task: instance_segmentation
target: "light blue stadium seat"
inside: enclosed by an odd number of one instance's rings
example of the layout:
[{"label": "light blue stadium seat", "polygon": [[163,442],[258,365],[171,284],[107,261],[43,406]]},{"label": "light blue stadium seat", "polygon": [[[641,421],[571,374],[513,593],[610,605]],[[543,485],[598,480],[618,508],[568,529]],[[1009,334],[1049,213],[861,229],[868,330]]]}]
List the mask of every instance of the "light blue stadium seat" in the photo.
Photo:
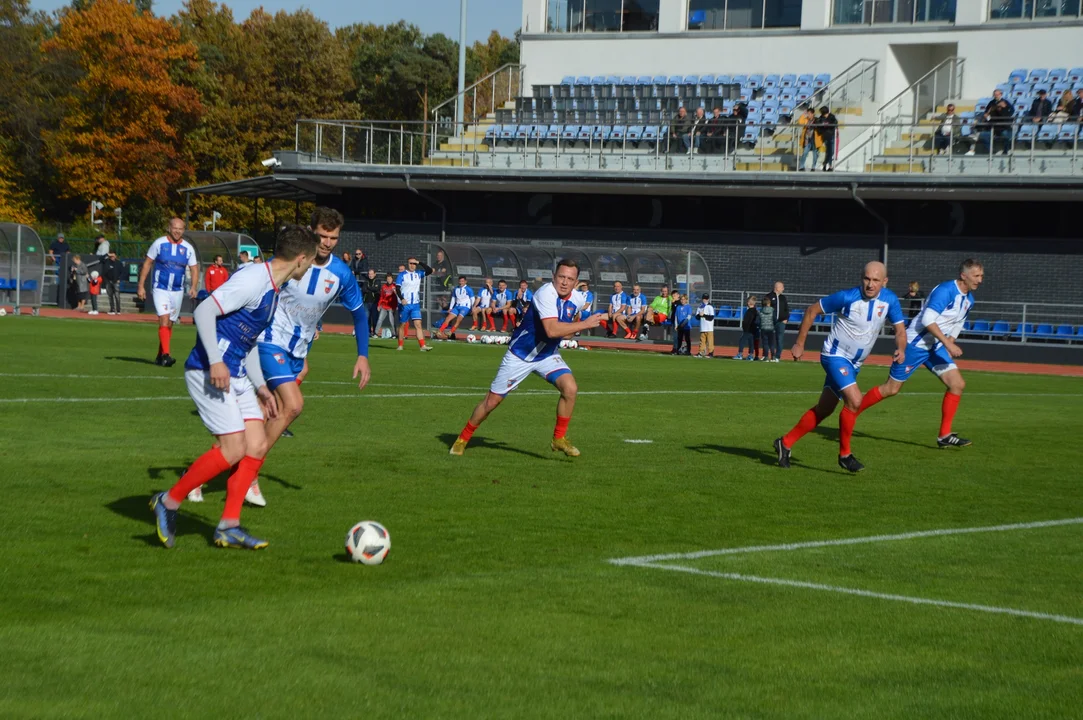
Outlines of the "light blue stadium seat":
[{"label": "light blue stadium seat", "polygon": [[758,89],[763,87],[764,81],[764,76],[761,74],[750,74],[747,79],[747,85],[754,89]]},{"label": "light blue stadium seat", "polygon": [[725,85],[732,84],[732,77],[728,74],[720,74],[716,76],[716,84],[721,85]]},{"label": "light blue stadium seat", "polygon": [[635,76],[623,76],[620,80],[619,84],[622,86],[634,86],[637,84],[637,80]]},{"label": "light blue stadium seat", "polygon": [[1053,84],[1050,93],[1050,100],[1056,108],[1060,98],[1065,91],[1072,91],[1072,84],[1067,82],[1058,82]]},{"label": "light blue stadium seat", "polygon": [[1077,67],[1069,70],[1065,79],[1065,80],[1074,84],[1077,83],[1083,82],[1083,67]]},{"label": "light blue stadium seat", "polygon": [[758,126],[751,125],[747,125],[740,141],[742,143],[754,145],[758,142],[760,131]]},{"label": "light blue stadium seat", "polygon": [[1023,114],[1028,112],[1031,104],[1029,97],[1020,100],[1016,100],[1013,107],[1017,115]]},{"label": "light blue stadium seat", "polygon": [[591,83],[591,78],[588,76],[580,76],[575,79],[575,86],[589,86]]},{"label": "light blue stadium seat", "polygon": [[758,120],[762,114],[763,104],[759,101],[751,101],[748,105],[748,121]]},{"label": "light blue stadium seat", "polygon": [[669,76],[666,83],[669,86],[680,86],[683,81],[683,76],[675,75],[673,76]]},{"label": "light blue stadium seat", "polygon": [[1048,69],[1031,69],[1027,77],[1027,81],[1031,83],[1039,83],[1045,81],[1048,74]]},{"label": "light blue stadium seat", "polygon": [[773,105],[764,105],[762,112],[762,119],[765,124],[775,124],[778,122],[779,114],[779,110],[777,106]]},{"label": "light blue stadium seat", "polygon": [[831,75],[828,73],[822,73],[815,76],[813,83],[813,87],[817,89],[823,88],[829,83],[831,79]]},{"label": "light blue stadium seat", "polygon": [[780,101],[778,108],[778,113],[779,117],[792,117],[796,109],[796,108],[793,102]]},{"label": "light blue stadium seat", "polygon": [[525,140],[529,138],[534,129],[534,125],[519,125],[516,129],[515,138],[519,140]]},{"label": "light blue stadium seat", "polygon": [[629,126],[626,132],[626,136],[628,141],[638,142],[643,136],[644,127],[640,126]]},{"label": "light blue stadium seat", "polygon": [[762,98],[763,102],[772,102],[777,103],[780,95],[779,89],[775,87],[765,89]]},{"label": "light blue stadium seat", "polygon": [[1048,94],[1051,90],[1052,86],[1048,83],[1043,82],[1039,82],[1032,85],[1032,92],[1035,96],[1039,90],[1044,90]]},{"label": "light blue stadium seat", "polygon": [[1030,142],[1034,140],[1038,130],[1038,126],[1031,123],[1021,125],[1017,136],[1018,142]]},{"label": "light blue stadium seat", "polygon": [[995,89],[999,90],[1007,97],[1011,97],[1011,93],[1013,88],[1013,85],[1009,83],[1003,83],[996,85]]},{"label": "light blue stadium seat", "polygon": [[785,74],[780,77],[779,87],[782,89],[792,88],[796,86],[797,82],[797,76],[794,74]]},{"label": "light blue stadium seat", "polygon": [[699,82],[703,85],[708,86],[716,84],[716,76],[711,74],[700,76]]},{"label": "light blue stadium seat", "polygon": [[[1009,91],[1005,93],[1005,96],[1012,100],[1027,97],[1029,97],[1031,92],[1029,83],[1017,83],[1013,85]],[[990,96],[989,101],[993,100]]]},{"label": "light blue stadium seat", "polygon": [[574,141],[578,138],[580,130],[580,126],[576,124],[568,124],[562,129],[561,138],[566,141]]},{"label": "light blue stadium seat", "polygon": [[764,89],[777,89],[780,85],[780,76],[776,74],[769,74],[764,76],[763,85]]},{"label": "light blue stadium seat", "polygon": [[553,124],[548,127],[545,138],[547,140],[558,141],[563,132],[563,126],[559,124]]},{"label": "light blue stadium seat", "polygon": [[740,88],[738,99],[742,102],[749,102],[752,100],[754,93],[754,89],[748,86],[744,86]]},{"label": "light blue stadium seat", "polygon": [[1057,137],[1058,141],[1071,143],[1077,140],[1080,127],[1080,124],[1076,123],[1064,123],[1059,126]]},{"label": "light blue stadium seat", "polygon": [[1068,70],[1065,68],[1054,68],[1049,70],[1046,81],[1050,83],[1056,83],[1061,82],[1068,76]]},{"label": "light blue stadium seat", "polygon": [[780,102],[787,102],[791,103],[795,102],[796,96],[796,92],[791,89],[783,89],[780,94],[779,98]]},{"label": "light blue stadium seat", "polygon": [[1011,325],[1006,321],[1001,320],[995,322],[991,328],[991,332],[994,336],[1001,337],[1009,335],[1011,331]]},{"label": "light blue stadium seat", "polygon": [[698,75],[686,75],[683,79],[683,85],[697,85],[700,83],[700,79]]},{"label": "light blue stadium seat", "polygon": [[658,126],[646,126],[644,130],[641,138],[643,142],[652,143],[657,142],[660,136],[660,130]]},{"label": "light blue stadium seat", "polygon": [[795,87],[799,89],[812,89],[815,77],[811,74],[802,74],[798,76]]},{"label": "light blue stadium seat", "polygon": [[606,76],[594,76],[590,78],[590,84],[593,86],[603,86],[607,84]]},{"label": "light blue stadium seat", "polygon": [[1070,339],[1074,334],[1072,326],[1064,324],[1057,326],[1055,333],[1056,337],[1064,339]]},{"label": "light blue stadium seat", "polygon": [[653,82],[651,76],[639,76],[636,80],[636,86],[650,86]]},{"label": "light blue stadium seat", "polygon": [[970,331],[977,334],[989,334],[991,327],[991,323],[987,320],[975,320],[972,324]]},{"label": "light blue stadium seat", "polygon": [[1012,71],[1009,76],[1008,82],[1015,84],[1025,82],[1028,75],[1028,70],[1020,68]]},{"label": "light blue stadium seat", "polygon": [[978,99],[975,108],[975,112],[984,112],[985,107],[994,99],[990,96],[985,96]]},{"label": "light blue stadium seat", "polygon": [[811,92],[807,89],[800,89],[795,96],[795,100],[798,104],[806,102],[810,100],[812,96]]},{"label": "light blue stadium seat", "polygon": [[615,125],[610,130],[609,137],[609,141],[623,143],[625,140],[626,131],[627,131],[626,127],[622,125]]},{"label": "light blue stadium seat", "polygon": [[492,139],[498,137],[502,126],[495,124],[490,126],[486,129],[485,138],[488,139]]},{"label": "light blue stadium seat", "polygon": [[514,140],[516,136],[517,125],[512,124],[508,125],[501,125],[500,138],[506,140]]},{"label": "light blue stadium seat", "polygon": [[1041,126],[1037,134],[1037,140],[1044,142],[1052,142],[1056,140],[1059,127],[1058,125],[1046,123]]},{"label": "light blue stadium seat", "polygon": [[734,74],[731,78],[731,84],[735,84],[741,86],[747,86],[747,75],[740,74],[740,75]]},{"label": "light blue stadium seat", "polygon": [[571,86],[575,84],[575,76],[566,76],[562,78],[560,85],[566,85]]},{"label": "light blue stadium seat", "polygon": [[1034,327],[1032,334],[1036,337],[1041,338],[1048,338],[1054,336],[1054,331],[1051,324],[1039,324]]},{"label": "light blue stadium seat", "polygon": [[590,142],[592,137],[593,127],[592,125],[581,125],[576,139],[580,141]]},{"label": "light blue stadium seat", "polygon": [[667,78],[663,75],[657,75],[652,77],[652,84],[656,86],[665,86]]}]

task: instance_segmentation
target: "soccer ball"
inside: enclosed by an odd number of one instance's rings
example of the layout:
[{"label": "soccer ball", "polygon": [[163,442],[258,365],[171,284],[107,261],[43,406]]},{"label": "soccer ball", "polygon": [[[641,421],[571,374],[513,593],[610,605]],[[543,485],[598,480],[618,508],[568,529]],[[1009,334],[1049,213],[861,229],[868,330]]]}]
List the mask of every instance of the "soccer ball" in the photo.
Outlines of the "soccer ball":
[{"label": "soccer ball", "polygon": [[505,335],[501,337],[501,344],[505,345],[509,344],[510,340],[510,336]]},{"label": "soccer ball", "polygon": [[373,521],[362,521],[353,526],[346,537],[345,546],[347,553],[354,562],[370,565],[377,565],[382,563],[390,550],[391,544],[389,533],[381,524]]},{"label": "soccer ball", "polygon": [[569,347],[572,349],[576,349],[580,346],[579,345],[578,341],[573,339],[569,341]]},{"label": "soccer ball", "polygon": [[0,317],[3,317],[7,315],[7,310],[4,308],[0,308]]},{"label": "soccer ball", "polygon": [[469,334],[466,339],[468,343],[473,344],[477,342],[477,338],[474,334]]},{"label": "soccer ball", "polygon": [[483,343],[486,344],[492,344],[493,342],[493,337],[489,335],[485,335],[484,337],[483,335]]}]

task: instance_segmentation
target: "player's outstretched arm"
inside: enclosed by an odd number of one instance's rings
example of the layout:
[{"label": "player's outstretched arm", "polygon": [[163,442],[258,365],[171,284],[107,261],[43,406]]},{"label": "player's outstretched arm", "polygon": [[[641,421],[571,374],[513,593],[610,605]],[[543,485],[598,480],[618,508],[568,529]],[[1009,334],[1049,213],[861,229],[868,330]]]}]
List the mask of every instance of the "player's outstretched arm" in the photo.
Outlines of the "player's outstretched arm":
[{"label": "player's outstretched arm", "polygon": [[599,326],[603,318],[601,314],[595,314],[582,321],[569,323],[560,321],[556,318],[544,318],[542,322],[547,336],[552,339],[565,338],[573,335],[578,332],[582,332]]},{"label": "player's outstretched arm", "polygon": [[795,361],[799,361],[803,353],[807,336],[817,316],[823,312],[820,300],[806,308],[805,314],[802,319],[797,338],[793,347],[791,353]]}]

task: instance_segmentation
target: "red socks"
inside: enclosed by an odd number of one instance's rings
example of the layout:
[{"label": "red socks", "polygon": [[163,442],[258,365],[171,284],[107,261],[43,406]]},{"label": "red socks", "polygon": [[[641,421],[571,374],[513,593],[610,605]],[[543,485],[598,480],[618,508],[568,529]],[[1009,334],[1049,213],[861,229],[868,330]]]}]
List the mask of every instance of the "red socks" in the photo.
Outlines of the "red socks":
[{"label": "red socks", "polygon": [[159,326],[158,330],[159,344],[159,354],[169,354],[170,352],[171,328]]},{"label": "red socks", "polygon": [[851,439],[858,414],[845,407],[841,411],[839,423],[839,437],[840,449],[839,454],[841,458],[851,454]]},{"label": "red socks", "polygon": [[566,436],[567,428],[571,418],[569,417],[563,417],[558,415],[556,421],[553,438],[558,439],[564,438]]},{"label": "red socks", "polygon": [[471,424],[468,420],[468,422],[458,437],[465,442],[469,442],[469,441],[474,433],[478,428],[478,426]]},{"label": "red socks", "polygon": [[256,458],[246,455],[239,463],[235,472],[229,477],[227,485],[227,492],[222,519],[228,521],[239,521],[245,495],[252,482],[257,478],[259,470],[264,462],[264,458]]},{"label": "red socks", "polygon": [[815,409],[810,409],[804,414],[796,425],[782,439],[784,446],[789,449],[806,434],[814,429],[819,423],[821,419],[816,416]]},{"label": "red socks", "polygon": [[859,415],[866,410],[879,402],[883,399],[879,386],[877,386],[866,393],[863,397],[862,402],[856,414]]},{"label": "red socks", "polygon": [[943,438],[951,434],[953,419],[961,399],[961,396],[946,391],[942,403],[942,420],[938,437]]},{"label": "red socks", "polygon": [[218,447],[213,447],[194,462],[180,479],[169,491],[169,498],[178,503],[183,502],[189,492],[206,483],[231,467],[224,457]]}]

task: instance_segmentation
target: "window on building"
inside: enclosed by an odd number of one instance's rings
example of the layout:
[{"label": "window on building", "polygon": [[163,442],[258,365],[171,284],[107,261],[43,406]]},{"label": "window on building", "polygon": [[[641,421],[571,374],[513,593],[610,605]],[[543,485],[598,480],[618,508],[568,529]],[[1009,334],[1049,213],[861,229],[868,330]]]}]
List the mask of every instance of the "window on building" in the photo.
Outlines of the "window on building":
[{"label": "window on building", "polygon": [[[890,24],[904,24],[924,22],[944,22],[953,23],[955,19],[956,0],[834,0],[833,24],[838,25],[862,24],[867,25]],[[1019,0],[1027,2],[1031,0]]]},{"label": "window on building", "polygon": [[801,0],[689,0],[688,30],[754,29],[765,28],[800,27],[801,21]]},{"label": "window on building", "polygon": [[990,0],[990,19],[995,20],[1004,19],[1008,20],[1029,19],[1039,18],[1044,19],[1061,17],[1066,18],[1080,18],[1081,5],[1080,0]]},{"label": "window on building", "polygon": [[547,17],[547,32],[553,33],[574,32],[640,32],[657,31],[660,0],[548,0]]}]

